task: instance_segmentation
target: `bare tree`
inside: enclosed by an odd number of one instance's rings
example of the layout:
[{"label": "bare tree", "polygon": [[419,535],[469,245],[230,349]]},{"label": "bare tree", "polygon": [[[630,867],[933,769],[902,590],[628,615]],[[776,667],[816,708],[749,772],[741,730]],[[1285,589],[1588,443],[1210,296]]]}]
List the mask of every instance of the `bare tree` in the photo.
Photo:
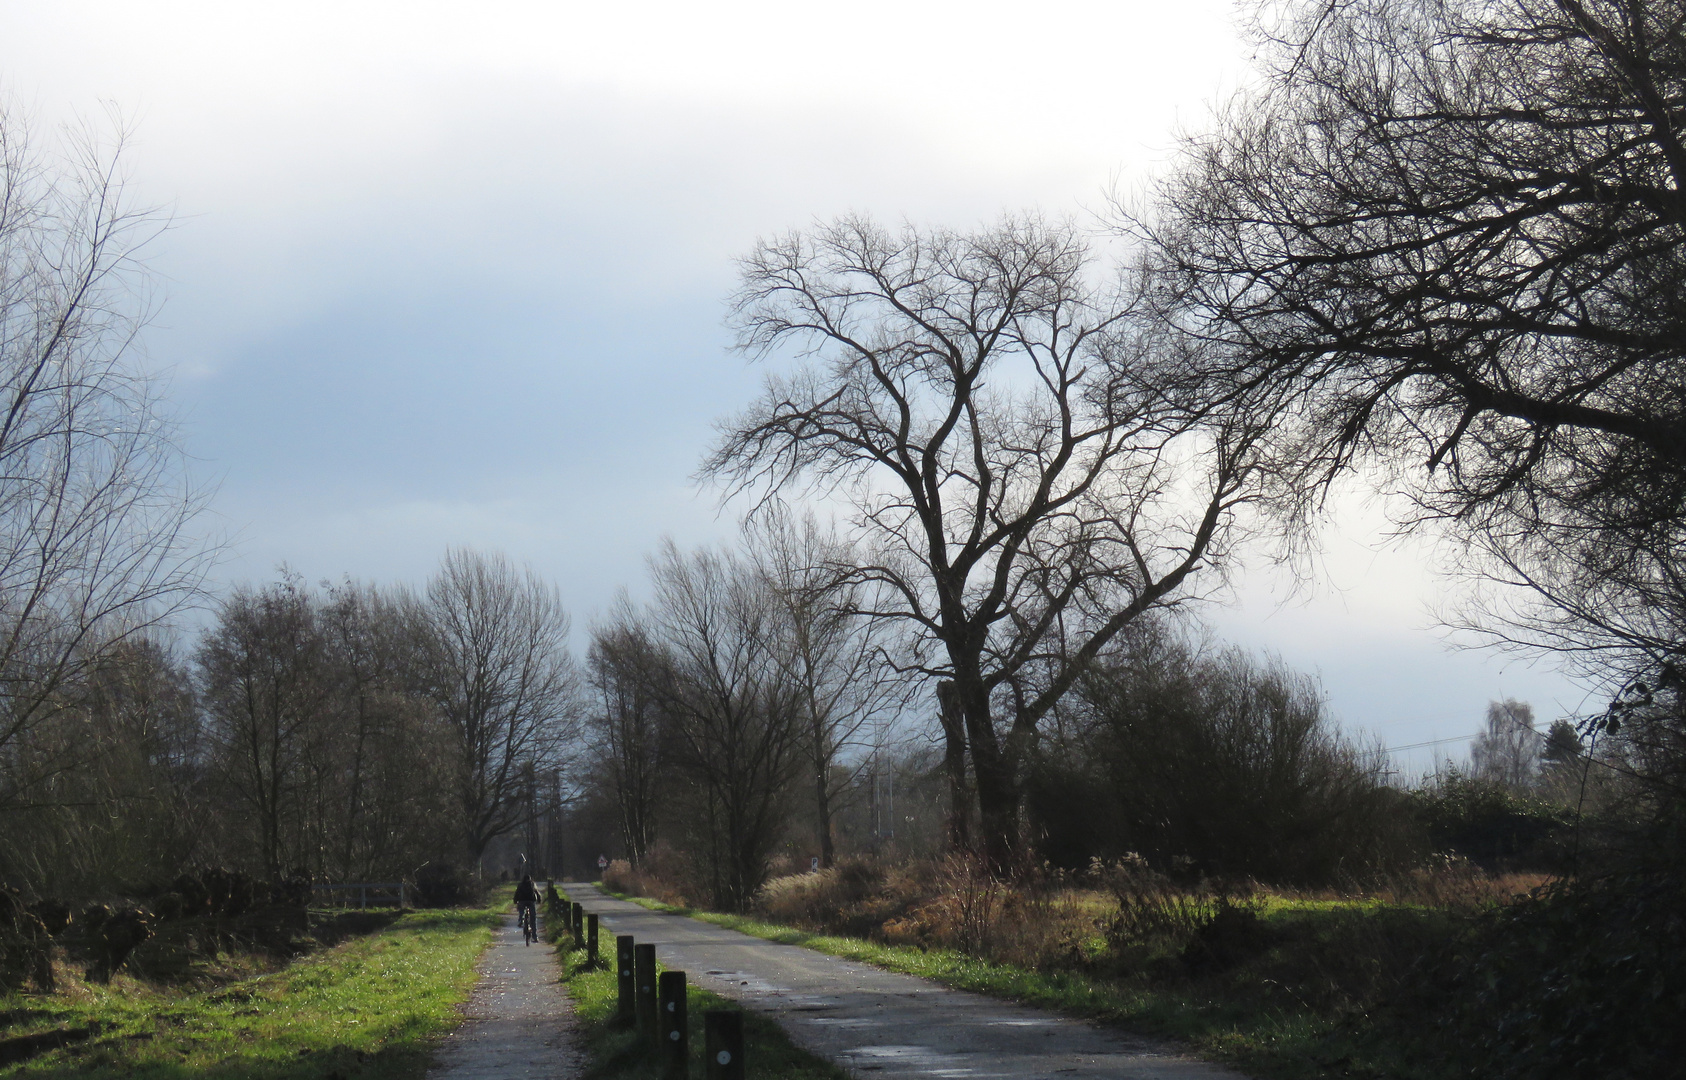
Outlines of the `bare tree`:
[{"label": "bare tree", "polygon": [[849,218],[760,245],[742,264],[742,286],[733,303],[740,348],[757,358],[791,346],[814,357],[791,377],[771,377],[761,401],[730,423],[704,471],[735,489],[807,483],[852,496],[865,564],[856,576],[894,598],[871,614],[910,623],[934,649],[919,669],[950,684],[975,779],[985,851],[998,868],[1012,862],[1018,846],[1021,766],[1043,718],[1107,641],[1141,614],[1183,598],[1188,577],[1220,553],[1236,507],[1250,496],[1252,419],[1228,429],[1199,429],[1161,377],[1176,370],[1174,344],[1141,318],[1128,290],[1094,288],[1095,266],[1085,242],[1073,229],[1024,218],[973,234],[883,230],[863,219]]},{"label": "bare tree", "polygon": [[1613,689],[1632,679],[1680,682],[1686,638],[1686,317],[1678,284],[1686,264],[1686,98],[1679,92],[1686,33],[1680,3],[1625,0],[1312,0],[1291,4],[1263,41],[1269,64],[1262,87],[1239,98],[1212,132],[1189,141],[1190,163],[1167,183],[1155,223],[1168,310],[1208,343],[1206,375],[1254,401],[1267,395],[1284,431],[1301,440],[1300,489],[1313,495],[1355,466],[1402,493],[1401,521],[1439,520],[1483,560],[1459,559],[1500,586],[1475,613],[1475,623],[1501,638],[1555,650]]},{"label": "bare tree", "polygon": [[255,861],[272,877],[300,863],[317,865],[322,815],[311,813],[312,796],[321,790],[320,778],[309,777],[310,758],[323,756],[317,743],[331,736],[326,721],[329,705],[325,652],[313,597],[295,575],[286,575],[279,583],[259,591],[238,589],[222,604],[217,625],[202,639],[196,657],[201,699],[223,780],[231,801],[250,813],[256,825]]},{"label": "bare tree", "polygon": [[184,477],[169,418],[157,400],[156,381],[137,356],[133,341],[149,313],[139,252],[163,225],[158,216],[134,207],[123,189],[121,135],[106,145],[90,131],[71,132],[62,142],[63,157],[33,143],[22,119],[0,104],[0,812],[52,798],[42,785],[54,774],[78,764],[76,755],[49,760],[22,747],[34,732],[72,702],[71,688],[113,648],[159,624],[197,593],[206,550],[185,531],[202,502]]},{"label": "bare tree", "polygon": [[1506,699],[1488,703],[1485,731],[1479,732],[1471,746],[1471,762],[1474,775],[1518,791],[1532,787],[1539,773],[1542,739],[1535,726],[1533,709],[1528,703]]},{"label": "bare tree", "polygon": [[338,838],[329,864],[341,880],[363,880],[407,870],[421,860],[447,850],[433,803],[445,777],[443,733],[437,710],[421,691],[425,684],[417,669],[426,655],[417,647],[424,638],[407,594],[401,590],[388,591],[347,580],[330,588],[317,616],[326,656],[333,735],[326,763],[332,781],[323,792],[323,804]]},{"label": "bare tree", "polygon": [[664,684],[668,676],[667,657],[623,593],[605,624],[594,630],[588,656],[589,678],[599,700],[589,719],[597,742],[598,765],[612,790],[624,851],[634,865],[640,864],[656,841],[664,739],[671,728],[664,707]]},{"label": "bare tree", "polygon": [[467,853],[477,861],[491,841],[523,825],[530,810],[523,770],[559,768],[572,754],[579,721],[580,687],[567,644],[570,623],[555,589],[529,570],[517,571],[502,555],[485,555],[466,549],[449,550],[420,603],[425,626],[429,692],[454,736],[453,759],[455,792]]},{"label": "bare tree", "polygon": [[866,614],[874,607],[860,579],[853,550],[808,512],[798,517],[781,505],[746,522],[743,546],[746,556],[764,577],[782,612],[783,661],[798,694],[821,865],[829,869],[834,864],[833,804],[852,785],[866,759],[858,756],[854,767],[841,766],[850,748],[859,749],[862,732],[896,719],[909,697],[910,683],[895,663],[889,625]]},{"label": "bare tree", "polygon": [[703,551],[684,556],[669,542],[652,562],[655,593],[650,616],[666,654],[668,671],[660,684],[676,737],[675,765],[695,786],[694,806],[686,812],[697,855],[708,878],[714,905],[725,910],[742,910],[765,880],[774,846],[783,833],[786,790],[801,764],[803,735],[798,688],[782,653],[780,605],[760,574],[727,554]]}]

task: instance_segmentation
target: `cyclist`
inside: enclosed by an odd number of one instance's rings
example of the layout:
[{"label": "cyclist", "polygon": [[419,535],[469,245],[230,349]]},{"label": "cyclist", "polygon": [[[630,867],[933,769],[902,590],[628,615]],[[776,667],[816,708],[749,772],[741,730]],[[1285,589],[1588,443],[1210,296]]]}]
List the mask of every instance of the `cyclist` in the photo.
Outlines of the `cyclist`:
[{"label": "cyclist", "polygon": [[536,906],[539,893],[530,875],[524,874],[515,891],[514,900],[526,943],[530,944],[537,938],[536,925]]}]

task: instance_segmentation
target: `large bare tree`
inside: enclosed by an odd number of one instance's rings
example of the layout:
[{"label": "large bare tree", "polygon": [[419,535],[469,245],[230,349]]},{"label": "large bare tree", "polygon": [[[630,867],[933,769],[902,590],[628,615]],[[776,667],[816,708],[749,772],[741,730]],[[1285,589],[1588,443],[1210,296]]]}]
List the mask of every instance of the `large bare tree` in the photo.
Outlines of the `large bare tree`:
[{"label": "large bare tree", "polygon": [[398,863],[401,858],[429,857],[449,848],[443,823],[424,828],[421,822],[438,819],[434,800],[447,775],[444,733],[437,708],[418,690],[429,682],[419,669],[426,663],[425,637],[407,593],[346,580],[329,588],[319,607],[317,621],[327,659],[333,739],[324,763],[333,780],[321,802],[332,817],[337,842],[323,860],[341,880],[370,880],[399,866],[407,870],[416,863]]},{"label": "large bare tree", "polygon": [[132,638],[105,652],[98,668],[82,674],[73,706],[30,734],[26,753],[50,760],[74,760],[76,768],[53,775],[49,798],[28,809],[13,808],[0,831],[0,878],[27,888],[49,885],[56,896],[104,892],[114,881],[140,881],[156,875],[157,868],[216,858],[214,798],[204,782],[207,746],[189,673],[167,647],[152,639]]},{"label": "large bare tree", "polygon": [[530,570],[517,570],[503,556],[453,548],[427,586],[420,613],[425,626],[428,691],[453,734],[454,792],[467,854],[478,861],[491,841],[523,825],[531,810],[526,770],[558,768],[572,756],[579,723],[580,687],[568,646],[570,623],[555,589]]},{"label": "large bare tree", "polygon": [[1686,308],[1679,285],[1686,257],[1686,5],[1674,0],[1310,0],[1262,10],[1282,16],[1264,31],[1265,78],[1196,139],[1144,228],[1158,243],[1168,311],[1211,346],[1200,354],[1212,385],[1272,400],[1283,431],[1301,439],[1300,490],[1314,495],[1355,467],[1399,494],[1403,522],[1442,521],[1465,544],[1458,561],[1501,585],[1475,621],[1502,637],[1555,649],[1613,690],[1629,679],[1686,686]]},{"label": "large bare tree", "polygon": [[759,245],[742,263],[742,286],[732,305],[740,348],[756,358],[792,350],[805,358],[791,375],[770,377],[761,400],[728,424],[704,471],[736,490],[809,484],[852,497],[865,565],[856,575],[891,597],[870,614],[911,623],[932,647],[919,669],[948,684],[972,765],[985,850],[993,865],[1005,867],[1018,853],[1022,766],[1040,722],[1106,642],[1138,616],[1186,596],[1189,577],[1220,554],[1235,510],[1251,491],[1253,422],[1244,417],[1228,428],[1203,428],[1184,406],[1182,387],[1164,382],[1178,371],[1177,343],[1141,318],[1130,289],[1112,285],[1076,229],[1025,218],[972,233],[883,229],[863,218],[846,218]]},{"label": "large bare tree", "polygon": [[52,799],[43,785],[51,776],[80,762],[75,753],[47,759],[26,745],[38,728],[73,703],[76,685],[109,651],[169,617],[196,594],[205,564],[202,546],[187,529],[202,501],[185,476],[170,417],[158,400],[158,383],[133,344],[150,311],[140,253],[164,224],[158,216],[133,205],[122,180],[122,138],[104,139],[91,129],[71,132],[51,146],[34,142],[23,118],[0,102],[0,812]]}]

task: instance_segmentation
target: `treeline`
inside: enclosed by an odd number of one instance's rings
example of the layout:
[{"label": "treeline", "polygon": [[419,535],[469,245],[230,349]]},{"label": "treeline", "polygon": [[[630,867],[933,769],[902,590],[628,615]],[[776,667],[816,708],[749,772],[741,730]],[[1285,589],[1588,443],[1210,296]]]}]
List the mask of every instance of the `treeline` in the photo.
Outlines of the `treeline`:
[{"label": "treeline", "polygon": [[[670,545],[651,563],[651,602],[639,607],[624,600],[592,631],[587,662],[592,769],[582,775],[580,820],[616,833],[614,853],[695,899],[732,910],[747,907],[775,867],[806,870],[810,854],[828,868],[839,851],[924,855],[965,847],[980,825],[970,764],[944,755],[931,680],[918,670],[918,642],[868,615],[853,550],[809,519],[777,511],[751,521],[738,548],[685,553]],[[1407,793],[1385,783],[1385,759],[1341,734],[1314,680],[1211,639],[1188,619],[1168,616],[1138,624],[1096,657],[1029,756],[1024,832],[1018,840],[1026,860],[1073,868],[1134,854],[1189,875],[1313,885],[1358,885],[1416,864],[1429,850],[1428,818]]]},{"label": "treeline", "polygon": [[427,865],[472,866],[494,839],[557,807],[559,772],[569,763],[579,722],[579,684],[567,646],[569,622],[553,587],[499,557],[456,549],[421,591],[346,583],[317,591],[291,575],[263,588],[237,588],[216,606],[214,619],[189,650],[172,651],[154,637],[134,636],[99,650],[97,658],[58,686],[52,712],[10,743],[0,763],[7,827],[0,831],[0,879],[71,897],[139,886],[196,866],[228,866],[271,881],[290,875],[337,880],[397,880]]},{"label": "treeline", "polygon": [[[1490,871],[1567,872],[1577,840],[1597,841],[1636,821],[1630,750],[1610,739],[1592,755],[1565,734],[1533,768],[1495,776],[1449,767],[1408,787],[1397,782],[1380,747],[1360,744],[1340,729],[1315,678],[1216,640],[1194,620],[1167,615],[1138,625],[1095,659],[1028,757],[1020,872],[1138,860],[1178,878],[1362,891],[1398,880],[1440,854]],[[588,662],[591,768],[583,773],[573,820],[648,883],[718,907],[749,907],[768,876],[830,866],[838,855],[920,858],[976,850],[956,842],[979,828],[970,768],[945,759],[934,702],[918,673],[895,674],[893,637],[878,636],[878,682],[850,687],[876,694],[890,727],[874,724],[872,711],[811,688],[792,659],[803,636],[755,544],[733,552],[664,553],[652,566],[655,600],[644,609],[625,604],[593,632]],[[839,619],[851,657],[884,627]],[[841,691],[851,680],[819,680]]]}]

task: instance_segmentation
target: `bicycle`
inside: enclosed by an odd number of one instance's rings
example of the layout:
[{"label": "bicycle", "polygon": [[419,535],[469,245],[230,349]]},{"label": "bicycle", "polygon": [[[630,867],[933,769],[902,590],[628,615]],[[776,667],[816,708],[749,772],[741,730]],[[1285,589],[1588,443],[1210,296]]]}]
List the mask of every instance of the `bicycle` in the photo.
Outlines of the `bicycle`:
[{"label": "bicycle", "polygon": [[525,945],[530,945],[538,941],[538,932],[536,926],[536,919],[535,904],[523,904],[518,906],[519,922],[523,933]]}]

